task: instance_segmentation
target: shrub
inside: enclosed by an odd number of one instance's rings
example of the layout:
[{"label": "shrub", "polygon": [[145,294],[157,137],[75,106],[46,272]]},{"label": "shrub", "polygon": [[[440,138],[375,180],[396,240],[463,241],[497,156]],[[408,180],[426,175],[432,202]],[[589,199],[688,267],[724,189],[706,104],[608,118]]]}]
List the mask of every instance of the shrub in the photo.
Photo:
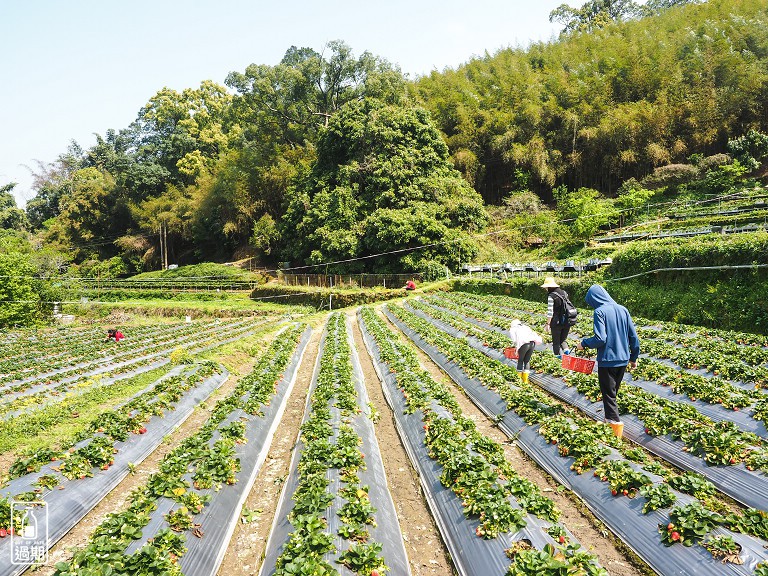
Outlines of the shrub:
[{"label": "shrub", "polygon": [[705,172],[731,163],[733,159],[727,154],[721,153],[705,157],[698,163],[699,169]]},{"label": "shrub", "polygon": [[419,263],[417,270],[420,274],[423,280],[429,282],[445,279],[448,275],[446,266],[435,260],[426,260]]},{"label": "shrub", "polygon": [[727,146],[730,153],[749,171],[755,170],[761,166],[762,161],[768,154],[768,135],[762,133],[751,129],[747,134],[735,139],[729,140]]},{"label": "shrub", "polygon": [[669,164],[655,169],[652,174],[645,177],[641,182],[644,187],[653,190],[665,187],[673,186],[679,186],[683,184],[691,183],[699,177],[699,169],[695,166],[688,164]]}]

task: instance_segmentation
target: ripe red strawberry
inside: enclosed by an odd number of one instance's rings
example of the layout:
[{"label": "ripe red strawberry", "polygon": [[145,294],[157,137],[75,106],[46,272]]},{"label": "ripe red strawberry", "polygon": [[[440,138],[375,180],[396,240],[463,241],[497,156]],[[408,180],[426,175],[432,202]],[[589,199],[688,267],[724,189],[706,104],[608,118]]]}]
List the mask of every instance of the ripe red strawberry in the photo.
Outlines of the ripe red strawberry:
[{"label": "ripe red strawberry", "polygon": [[618,495],[618,491],[614,489],[612,489],[611,492],[612,496],[616,496]]},{"label": "ripe red strawberry", "polygon": [[6,529],[2,528],[0,528],[0,538],[5,538],[7,535],[8,534]]},{"label": "ripe red strawberry", "polygon": [[675,541],[679,541],[680,540],[680,536],[679,532],[675,531],[673,531],[670,536],[671,540]]},{"label": "ripe red strawberry", "polygon": [[669,531],[674,530],[675,527],[673,523],[670,522],[667,527],[668,532]]},{"label": "ripe red strawberry", "polygon": [[565,537],[562,535],[560,535],[558,539],[558,540],[560,544],[564,544],[565,542]]}]

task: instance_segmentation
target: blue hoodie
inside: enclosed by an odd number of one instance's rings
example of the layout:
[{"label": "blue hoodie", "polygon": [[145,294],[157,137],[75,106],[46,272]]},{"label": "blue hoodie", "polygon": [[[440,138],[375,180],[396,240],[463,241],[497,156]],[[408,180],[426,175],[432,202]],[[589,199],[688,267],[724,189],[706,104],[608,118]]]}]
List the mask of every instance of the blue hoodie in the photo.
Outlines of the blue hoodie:
[{"label": "blue hoodie", "polygon": [[589,289],[585,297],[586,303],[594,309],[593,317],[594,337],[583,339],[581,343],[583,347],[597,349],[597,362],[600,367],[618,367],[637,360],[640,350],[640,345],[634,324],[627,309],[614,301],[603,287],[594,283]]}]

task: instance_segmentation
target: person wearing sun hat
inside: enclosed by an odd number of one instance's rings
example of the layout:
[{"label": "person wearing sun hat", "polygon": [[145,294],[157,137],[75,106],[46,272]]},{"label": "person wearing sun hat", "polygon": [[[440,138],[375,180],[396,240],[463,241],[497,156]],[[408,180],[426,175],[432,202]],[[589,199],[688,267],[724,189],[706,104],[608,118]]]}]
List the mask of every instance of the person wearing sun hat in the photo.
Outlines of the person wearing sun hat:
[{"label": "person wearing sun hat", "polygon": [[563,322],[565,302],[569,295],[560,287],[552,276],[547,276],[542,286],[548,291],[547,312],[546,326],[550,332],[552,340],[553,353],[559,358],[564,354],[570,354],[565,343],[571,326],[566,322]]}]

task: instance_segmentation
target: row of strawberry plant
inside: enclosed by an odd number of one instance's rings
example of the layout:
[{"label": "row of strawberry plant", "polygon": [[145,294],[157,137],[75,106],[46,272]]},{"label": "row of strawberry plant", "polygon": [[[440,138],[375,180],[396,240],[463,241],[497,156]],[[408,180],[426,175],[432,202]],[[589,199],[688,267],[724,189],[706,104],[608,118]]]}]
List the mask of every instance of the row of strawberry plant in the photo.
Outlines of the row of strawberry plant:
[{"label": "row of strawberry plant", "polygon": [[[750,505],[760,505],[764,500],[761,487],[765,482],[765,477],[752,472],[756,470],[767,471],[768,449],[758,435],[739,429],[734,423],[727,420],[716,421],[702,414],[691,404],[667,399],[630,384],[624,384],[619,400],[620,412],[635,415],[644,425],[642,429],[646,437],[662,437],[670,435],[684,444],[685,458],[676,453],[671,454],[666,445],[649,444],[649,449],[655,450],[664,458],[675,457],[698,469],[732,497]],[[540,373],[551,374],[559,379],[548,382],[555,393],[562,384],[573,386],[590,404],[601,399],[599,386],[596,376],[565,371],[558,360],[549,354],[537,354],[532,361],[532,367]],[[719,464],[733,466],[743,462],[746,468],[735,468],[727,474],[716,468],[700,464],[699,457],[709,465]],[[478,345],[478,349],[487,355],[493,353],[484,346]],[[584,409],[577,398],[568,398],[569,401]]]},{"label": "row of strawberry plant", "polygon": [[643,351],[657,358],[668,359],[682,367],[696,370],[704,369],[716,376],[720,375],[726,379],[740,381],[748,383],[753,387],[760,387],[764,388],[768,386],[768,369],[764,366],[752,366],[724,351],[714,349],[704,350],[700,347],[695,348],[681,347],[658,340],[646,339],[643,343]]},{"label": "row of strawberry plant", "polygon": [[666,337],[693,337],[702,340],[706,340],[718,342],[726,345],[734,343],[741,346],[747,346],[762,349],[768,348],[768,336],[759,334],[703,327],[666,321],[660,321],[650,320],[645,323],[650,327],[656,328],[658,334],[662,334]]},{"label": "row of strawberry plant", "polygon": [[[65,478],[72,480],[80,476],[74,469],[83,469],[83,475],[92,476],[93,468],[108,469],[116,442],[126,442],[130,434],[146,434],[146,425],[153,416],[163,416],[166,412],[171,411],[186,392],[221,370],[215,362],[208,361],[192,367],[188,374],[178,374],[161,379],[120,407],[101,413],[89,426],[70,441],[57,447],[41,449],[19,455],[9,468],[9,476],[11,480],[39,471],[44,464],[62,460],[59,470]],[[46,475],[37,480],[42,485],[52,483],[55,479]],[[87,445],[77,449],[70,446],[88,441]]]},{"label": "row of strawberry plant", "polygon": [[[337,313],[330,315],[316,368],[300,436],[271,533],[261,574],[339,574],[334,564],[340,564],[353,573],[365,575],[379,574],[389,569],[387,563],[398,572],[408,572],[408,568],[393,505],[386,489],[367,483],[363,479],[382,481],[383,467],[375,441],[366,443],[360,435],[370,423],[360,407],[361,395],[353,377],[353,351],[348,338],[344,315]],[[375,469],[376,478],[369,474],[368,467]],[[389,540],[397,546],[385,546]]]},{"label": "row of strawberry plant", "polygon": [[732,340],[725,340],[701,335],[677,334],[654,328],[640,326],[637,334],[642,338],[660,340],[670,342],[682,348],[688,348],[707,352],[716,351],[752,366],[763,366],[768,364],[768,348],[740,344],[735,340],[738,338],[737,333],[733,333]]},{"label": "row of strawberry plant", "polygon": [[[196,567],[202,558],[208,574],[216,572],[217,564],[211,566],[211,561],[221,561],[220,549],[232,531],[221,531],[221,518],[212,519],[210,526],[204,523],[216,513],[218,499],[235,491],[248,491],[250,486],[237,487],[243,475],[253,478],[254,470],[242,470],[241,461],[257,462],[247,450],[258,443],[249,442],[251,432],[261,436],[277,423],[263,423],[263,414],[283,383],[283,373],[295,351],[304,328],[295,325],[281,333],[264,352],[250,374],[242,378],[227,397],[217,402],[210,417],[197,433],[185,440],[164,458],[157,472],[151,475],[145,484],[131,493],[126,510],[111,513],[94,532],[88,545],[76,552],[71,561],[56,564],[56,576],[71,576],[91,573],[123,575],[144,574],[166,574],[170,576],[193,573],[184,568],[185,564]],[[267,442],[257,447],[262,452],[269,448]],[[217,539],[211,540],[211,532],[217,532]],[[232,512],[237,517],[240,511],[238,507]],[[195,537],[192,541],[187,538],[188,533]],[[284,404],[285,390],[283,386],[282,392]]]},{"label": "row of strawberry plant", "polygon": [[[201,330],[198,324],[179,323],[171,325],[151,325],[131,327],[130,338],[123,341],[120,346],[105,342],[104,332],[98,331],[71,331],[72,338],[50,343],[44,334],[38,340],[38,345],[28,345],[26,349],[21,348],[7,360],[0,380],[4,387],[16,392],[30,377],[37,377],[42,365],[51,376],[51,380],[59,380],[64,377],[54,372],[74,367],[79,368],[117,356],[129,354],[160,342],[166,342],[173,339],[185,339]],[[207,330],[215,325],[207,322],[202,330]]]},{"label": "row of strawberry plant", "polygon": [[[749,346],[763,349],[768,348],[768,336],[760,334],[704,327],[667,321],[651,320],[635,314],[635,319],[639,325],[656,331],[657,335],[672,336],[688,336],[704,340],[721,342],[725,344],[735,343],[741,346]],[[475,303],[478,298],[486,305],[490,303],[503,309],[509,306],[516,309],[527,310],[534,312],[544,312],[546,308],[546,300],[542,296],[542,303],[506,296],[480,295],[463,292],[442,292],[441,296],[454,299],[460,303]]]},{"label": "row of strawberry plant", "polygon": [[[118,380],[130,377],[152,368],[161,366],[171,361],[178,361],[191,355],[229,342],[244,334],[253,332],[257,325],[244,324],[236,327],[220,328],[191,336],[189,340],[183,343],[187,348],[171,342],[154,347],[153,351],[145,353],[135,351],[130,354],[130,358],[116,364],[107,362],[89,370],[83,367],[73,371],[74,375],[67,377],[59,386],[49,387],[48,381],[33,386],[24,392],[15,394],[6,394],[6,402],[0,405],[0,418],[9,420],[16,416],[26,414],[45,407],[61,398],[83,393],[95,388],[107,386]],[[225,331],[226,336],[222,338],[221,331]]]},{"label": "row of strawberry plant", "polygon": [[[763,394],[757,392],[732,383],[718,376],[707,377],[682,370],[678,370],[661,362],[646,358],[640,358],[638,370],[633,374],[649,382],[656,382],[662,386],[667,386],[677,394],[687,394],[693,403],[698,399],[713,404],[721,405],[725,408],[737,411],[744,408],[753,407],[748,414],[758,420],[762,420],[768,407],[768,402]],[[455,304],[450,310],[461,318],[465,313],[473,314]],[[729,419],[728,413],[717,414],[713,414],[720,419]],[[436,304],[444,304],[444,300],[431,300]],[[510,314],[507,320],[519,315]],[[436,314],[431,314],[436,317],[447,318]],[[643,340],[643,348],[647,344]],[[458,326],[453,321],[452,325]],[[507,297],[495,297],[499,299]],[[484,313],[480,316],[488,315]]]},{"label": "row of strawberry plant", "polygon": [[[183,346],[199,346],[202,341],[218,339],[221,332],[230,333],[234,331],[247,331],[251,326],[246,321],[235,324],[227,325],[208,324],[203,330],[185,324],[183,333],[175,334],[170,331],[162,337],[154,337],[147,345],[136,341],[118,346],[100,341],[101,350],[95,359],[86,358],[73,364],[68,362],[65,369],[60,369],[47,363],[37,366],[45,368],[43,372],[28,377],[18,383],[5,387],[4,404],[8,404],[15,399],[40,392],[46,393],[55,382],[63,383],[52,390],[59,392],[66,391],[68,386],[84,377],[93,376],[103,373],[107,370],[116,371],[124,371],[137,364],[145,363],[156,357],[166,354],[171,350]],[[109,356],[104,347],[119,348],[121,352]]]},{"label": "row of strawberry plant", "polygon": [[[631,473],[625,463],[621,465],[625,470],[623,484],[615,481],[610,489],[612,494],[634,496],[639,488],[648,484],[649,474],[658,474],[664,471],[648,459],[641,450],[630,448],[627,444],[619,445],[607,427],[590,419],[581,417],[570,409],[564,408],[521,383],[511,386],[510,382],[516,380],[514,368],[496,362],[463,340],[450,336],[426,320],[402,308],[389,306],[393,314],[428,343],[443,352],[450,361],[457,363],[469,376],[477,379],[504,399],[508,408],[524,419],[526,425],[539,425],[538,432],[544,439],[557,445],[560,456],[574,458],[570,468],[576,475],[595,468],[599,477],[608,479],[608,474],[603,470],[609,452],[606,447],[620,448],[629,460],[640,460],[645,471],[639,474]],[[744,515],[735,514],[729,518],[729,527],[735,529],[749,523],[739,521]],[[646,512],[652,511],[654,505],[648,504],[660,488],[655,488],[647,493]],[[714,498],[704,502],[710,506],[718,506],[718,501]],[[687,486],[688,482],[680,482],[679,486]]]},{"label": "row of strawberry plant", "polygon": [[[543,570],[578,571],[583,574],[606,574],[589,553],[584,552],[563,526],[555,523],[560,513],[552,501],[544,496],[535,484],[519,475],[505,458],[503,447],[477,431],[474,421],[464,416],[456,399],[443,384],[437,383],[420,365],[412,347],[399,342],[394,334],[370,308],[360,310],[361,323],[374,359],[378,364],[384,386],[391,382],[390,397],[396,393],[403,405],[395,404],[395,418],[401,421],[410,418],[419,420],[408,428],[404,422],[398,427],[411,452],[418,450],[418,443],[425,446],[428,456],[440,464],[439,480],[445,490],[451,490],[462,503],[465,517],[476,521],[475,536],[486,539],[497,539],[505,532],[511,532],[512,545],[506,548],[506,555],[513,559],[507,574],[539,574]],[[460,573],[490,573],[491,565],[501,564],[501,559],[490,558],[484,553],[472,555],[471,526],[457,526],[455,522],[437,522],[443,527],[445,540],[455,546],[451,556],[461,564]],[[450,517],[450,512],[445,509],[445,500],[433,496],[427,499],[432,505],[434,514]],[[499,556],[506,545],[506,535],[499,543]],[[430,475],[430,470],[420,468],[420,476]],[[412,457],[413,464],[418,467],[420,460]],[[537,537],[546,533],[550,538]]]}]

